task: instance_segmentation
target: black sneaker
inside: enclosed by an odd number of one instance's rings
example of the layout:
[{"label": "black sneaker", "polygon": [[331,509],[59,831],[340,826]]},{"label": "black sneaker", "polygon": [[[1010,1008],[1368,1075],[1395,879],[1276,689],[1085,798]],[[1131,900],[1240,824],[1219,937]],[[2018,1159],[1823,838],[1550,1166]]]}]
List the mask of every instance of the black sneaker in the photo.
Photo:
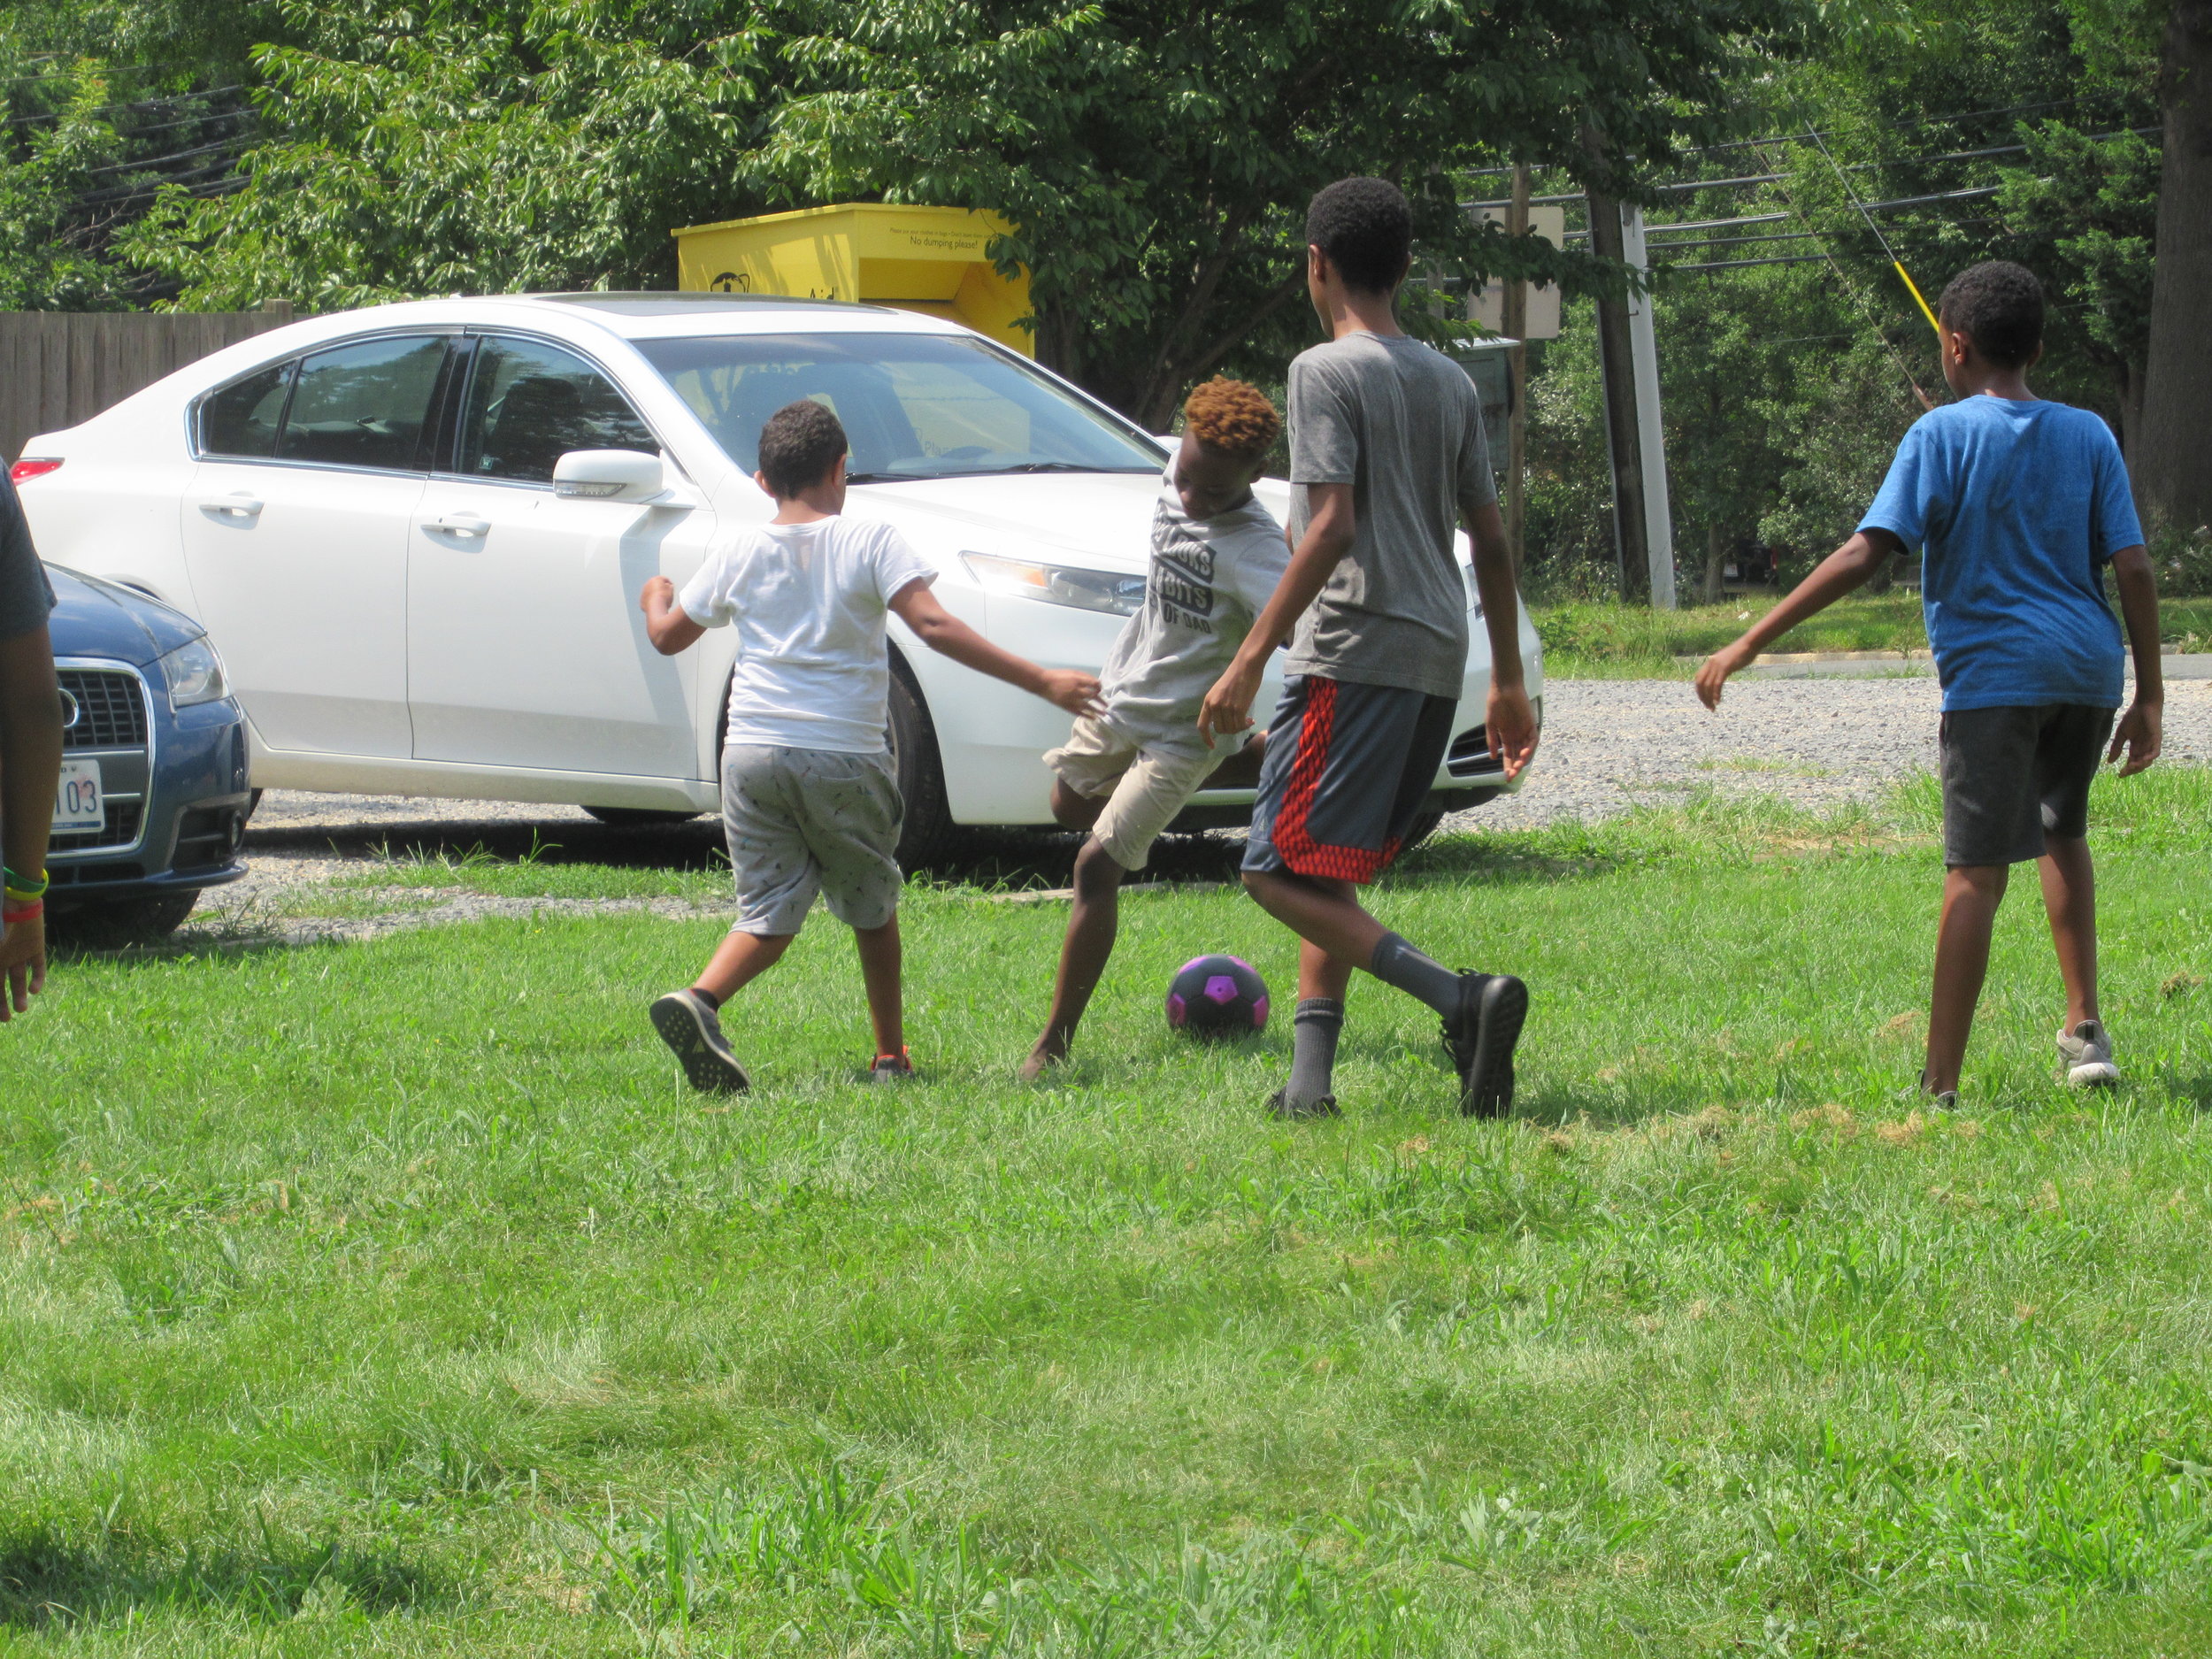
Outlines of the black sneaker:
[{"label": "black sneaker", "polygon": [[1459,1006],[1454,1016],[1442,1022],[1442,1038],[1460,1081],[1460,1111],[1469,1117],[1502,1118],[1510,1111],[1516,1086],[1514,1052],[1529,1006],[1525,984],[1512,975],[1493,975],[1462,972]]},{"label": "black sneaker", "polygon": [[750,1077],[736,1057],[720,1030],[718,1013],[689,988],[665,995],[653,1002],[649,1011],[654,1028],[676,1056],[691,1087],[703,1092],[730,1094],[749,1090]]},{"label": "black sneaker", "polygon": [[1286,1088],[1279,1088],[1269,1099],[1267,1109],[1272,1116],[1288,1120],[1296,1120],[1341,1116],[1334,1095],[1325,1095],[1294,1105],[1288,1100]]}]

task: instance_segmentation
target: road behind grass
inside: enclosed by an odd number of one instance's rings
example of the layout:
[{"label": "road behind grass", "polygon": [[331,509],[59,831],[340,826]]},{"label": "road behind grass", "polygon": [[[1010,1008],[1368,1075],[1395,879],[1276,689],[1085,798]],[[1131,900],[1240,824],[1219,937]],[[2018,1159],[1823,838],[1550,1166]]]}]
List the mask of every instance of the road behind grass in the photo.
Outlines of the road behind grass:
[{"label": "road behind grass", "polygon": [[[1259,1109],[1286,1065],[1286,1021],[1251,1045],[1193,1048],[1164,1029],[1160,987],[1194,949],[1238,950],[1287,990],[1291,942],[1234,891],[1159,890],[1126,900],[1124,946],[1058,1086],[1027,1089],[1010,1075],[1044,1004],[1064,911],[925,882],[906,905],[915,1085],[869,1088],[857,972],[841,930],[820,925],[726,1018],[760,1087],[722,1103],[688,1094],[641,1019],[645,997],[688,976],[722,921],[540,916],[302,949],[69,964],[31,1017],[0,1033],[0,1649],[14,1655],[1142,1655],[1150,1659],[1755,1653],[2042,1658],[2212,1651],[2212,1326],[2205,1317],[2204,1240],[2212,1219],[2212,946],[2204,913],[2212,774],[2178,768],[2099,792],[2107,1009],[2130,1083],[2109,1098],[2067,1095],[2051,1082],[2055,985],[2030,883],[2005,910],[1960,1115],[1932,1118],[1893,1097],[1916,1065],[1935,890],[1929,791],[1878,817],[1734,803],[1435,843],[1379,891],[1384,915],[1455,960],[1525,973],[1535,995],[1514,1122],[1459,1120],[1425,1013],[1370,984],[1354,990],[1333,1123],[1277,1125]],[[580,864],[558,877],[579,890],[638,872]]]},{"label": "road behind grass", "polygon": [[[280,926],[369,934],[431,920],[462,920],[541,908],[534,900],[677,907],[727,902],[719,823],[710,815],[675,827],[616,831],[570,806],[269,791],[247,835],[248,880],[210,894],[193,926],[199,937]],[[1732,686],[1717,715],[1705,712],[1685,684],[1650,680],[1553,681],[1547,689],[1544,740],[1536,767],[1523,791],[1447,821],[1447,832],[1526,829],[1566,821],[1594,823],[1624,812],[1708,796],[1722,800],[1771,799],[1816,810],[1880,803],[1896,783],[1932,770],[1936,761],[1937,687],[1927,679],[1743,681]],[[1051,887],[1068,881],[1077,842],[1066,835],[987,834],[928,877]],[[2212,681],[2170,686],[2166,742],[2171,763],[2212,763]],[[1217,836],[1163,842],[1148,876],[1171,880],[1234,879],[1234,843]],[[588,893],[556,872],[580,863],[633,872],[613,887],[603,872]]]}]

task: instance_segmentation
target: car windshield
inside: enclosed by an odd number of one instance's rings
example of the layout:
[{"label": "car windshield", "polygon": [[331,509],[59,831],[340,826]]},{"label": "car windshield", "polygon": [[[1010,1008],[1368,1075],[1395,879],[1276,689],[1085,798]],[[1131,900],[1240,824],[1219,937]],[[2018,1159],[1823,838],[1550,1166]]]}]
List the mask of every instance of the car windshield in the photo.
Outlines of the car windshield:
[{"label": "car windshield", "polygon": [[1156,472],[1164,463],[1158,450],[1137,431],[1080,401],[1010,354],[966,337],[887,333],[688,337],[640,341],[636,347],[692,409],[730,457],[749,470],[756,466],[760,430],[772,413],[797,399],[812,398],[831,407],[845,428],[850,448],[849,475],[856,483],[1034,472]]}]

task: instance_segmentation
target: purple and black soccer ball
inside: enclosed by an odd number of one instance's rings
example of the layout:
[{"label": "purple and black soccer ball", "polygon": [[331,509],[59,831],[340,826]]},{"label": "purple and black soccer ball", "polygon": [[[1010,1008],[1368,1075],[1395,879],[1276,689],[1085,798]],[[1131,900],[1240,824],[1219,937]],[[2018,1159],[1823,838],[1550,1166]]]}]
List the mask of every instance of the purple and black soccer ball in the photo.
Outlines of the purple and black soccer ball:
[{"label": "purple and black soccer ball", "polygon": [[1253,1035],[1265,1027],[1270,997],[1264,980],[1249,964],[1232,956],[1216,954],[1199,956],[1184,964],[1172,978],[1165,1002],[1170,1025],[1204,1041]]}]

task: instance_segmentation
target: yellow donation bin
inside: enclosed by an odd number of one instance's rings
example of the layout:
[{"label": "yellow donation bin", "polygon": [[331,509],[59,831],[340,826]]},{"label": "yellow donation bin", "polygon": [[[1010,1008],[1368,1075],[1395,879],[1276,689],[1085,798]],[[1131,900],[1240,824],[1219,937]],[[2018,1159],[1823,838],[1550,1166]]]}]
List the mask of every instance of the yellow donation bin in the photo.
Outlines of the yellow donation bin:
[{"label": "yellow donation bin", "polygon": [[992,240],[1013,228],[996,214],[955,208],[849,203],[677,229],[680,290],[767,294],[878,303],[956,321],[1032,356],[1032,331],[1015,323],[1031,310],[1026,273],[1010,280],[998,274],[987,252]]}]

